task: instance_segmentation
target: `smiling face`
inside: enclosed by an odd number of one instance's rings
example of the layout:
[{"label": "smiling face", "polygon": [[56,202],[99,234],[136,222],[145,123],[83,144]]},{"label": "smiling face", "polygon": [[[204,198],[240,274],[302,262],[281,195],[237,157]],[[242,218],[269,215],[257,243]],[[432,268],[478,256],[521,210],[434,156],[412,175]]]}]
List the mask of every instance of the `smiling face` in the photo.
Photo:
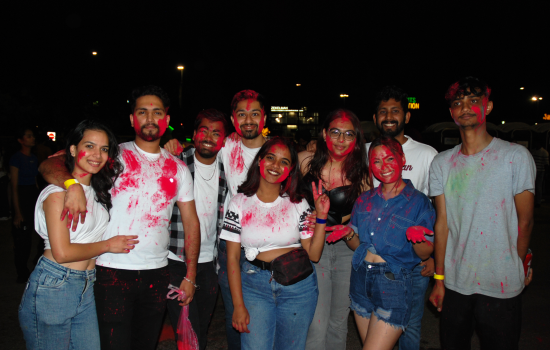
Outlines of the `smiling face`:
[{"label": "smiling face", "polygon": [[381,101],[379,105],[376,113],[373,117],[375,124],[382,135],[387,136],[395,137],[403,133],[405,125],[409,122],[410,116],[410,112],[404,113],[401,103],[392,98],[387,101]]},{"label": "smiling face", "polygon": [[260,135],[264,127],[266,118],[264,111],[257,100],[248,99],[239,102],[236,107],[231,118],[231,120],[238,134],[245,139],[254,139]]},{"label": "smiling face", "polygon": [[259,165],[260,169],[260,173],[263,179],[272,184],[282,182],[289,176],[291,168],[291,155],[289,149],[285,145],[279,144],[274,144],[269,150],[265,157],[261,159]]},{"label": "smiling face", "polygon": [[90,174],[97,174],[105,165],[108,159],[109,147],[109,140],[107,135],[104,131],[94,130],[86,130],[83,135],[82,139],[78,145],[72,145],[70,148],[71,155],[75,158],[75,163],[73,173],[78,180]]},{"label": "smiling face", "polygon": [[394,155],[388,147],[383,145],[375,147],[370,153],[369,165],[373,175],[381,182],[385,184],[393,184],[401,178],[402,169],[405,162],[405,157],[403,156]]},{"label": "smiling face", "polygon": [[327,145],[327,147],[332,158],[336,160],[343,159],[354,150],[356,142],[356,134],[355,129],[350,119],[344,117],[333,120],[329,125],[328,130],[323,130],[323,137]]},{"label": "smiling face", "polygon": [[457,96],[457,98],[451,102],[450,109],[451,116],[457,125],[462,129],[476,129],[486,123],[486,117],[492,110],[493,106],[493,102],[488,100],[488,98],[484,95],[480,96],[472,95],[468,89],[463,96]]},{"label": "smiling face", "polygon": [[211,121],[204,117],[197,129],[194,133],[193,138],[196,151],[202,158],[211,158],[217,155],[224,143],[225,131],[223,123],[219,121]]},{"label": "smiling face", "polygon": [[138,137],[145,141],[152,142],[161,138],[165,131],[170,121],[170,116],[168,115],[160,98],[154,95],[146,95],[139,97],[136,101],[136,105],[133,113],[130,117],[131,124],[135,131]]}]

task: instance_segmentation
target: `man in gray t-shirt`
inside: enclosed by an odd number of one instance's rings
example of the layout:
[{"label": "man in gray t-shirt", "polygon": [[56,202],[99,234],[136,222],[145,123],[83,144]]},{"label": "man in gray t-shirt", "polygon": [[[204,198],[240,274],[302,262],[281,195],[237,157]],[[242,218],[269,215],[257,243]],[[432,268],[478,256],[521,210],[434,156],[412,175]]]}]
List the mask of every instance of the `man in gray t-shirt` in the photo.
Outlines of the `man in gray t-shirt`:
[{"label": "man in gray t-shirt", "polygon": [[493,103],[489,100],[490,90],[486,84],[470,76],[452,85],[445,96],[450,105],[451,116],[459,127],[463,143],[436,156],[431,164],[429,194],[435,198],[437,217],[435,228],[436,283],[429,300],[442,312],[441,321],[442,349],[461,349],[470,348],[474,319],[482,347],[505,349],[517,349],[521,324],[521,292],[531,279],[531,275],[525,277],[523,262],[527,253],[533,221],[535,166],[532,156],[525,147],[490,136],[486,130],[486,116],[492,111]]}]

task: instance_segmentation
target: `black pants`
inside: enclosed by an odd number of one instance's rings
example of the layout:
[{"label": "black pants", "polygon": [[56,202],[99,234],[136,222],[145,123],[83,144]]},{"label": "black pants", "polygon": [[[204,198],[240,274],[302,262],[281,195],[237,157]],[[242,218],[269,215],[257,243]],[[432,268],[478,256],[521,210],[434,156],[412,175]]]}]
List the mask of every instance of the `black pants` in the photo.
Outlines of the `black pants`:
[{"label": "black pants", "polygon": [[480,340],[481,349],[518,349],[518,345],[521,331],[521,294],[515,297],[507,299],[500,299],[479,294],[464,295],[446,288],[441,317],[441,344],[443,349],[469,350],[474,329],[476,330]]},{"label": "black pants", "polygon": [[[189,319],[196,334],[199,342],[199,348],[202,350],[206,349],[208,327],[211,320],[214,308],[216,303],[218,290],[218,279],[213,262],[207,262],[205,263],[199,263],[197,267],[196,283],[200,288],[196,291],[193,299],[189,306]],[[180,261],[169,259],[170,283],[178,288],[187,272],[185,263]],[[177,340],[177,326],[181,308],[177,299],[167,301],[167,306],[171,323]]]},{"label": "black pants", "polygon": [[[18,186],[19,207],[25,221],[20,224],[20,228],[16,228],[15,225],[12,225],[12,234],[14,245],[14,262],[18,277],[18,279],[26,279],[30,274],[28,266],[28,261],[30,256],[33,237],[37,234],[34,228],[34,212],[36,203],[39,193],[38,188],[34,185],[29,185],[27,186]],[[43,252],[44,243],[40,237],[37,248],[38,248],[37,254],[38,258]],[[34,266],[38,259],[34,259]],[[15,217],[15,210],[12,215]]]},{"label": "black pants", "polygon": [[144,349],[155,350],[158,341],[164,315],[169,282],[168,267],[149,270],[130,270],[116,269],[97,266],[97,280],[94,287],[94,291],[99,328],[101,345],[101,350],[112,349],[120,350],[125,349]]}]

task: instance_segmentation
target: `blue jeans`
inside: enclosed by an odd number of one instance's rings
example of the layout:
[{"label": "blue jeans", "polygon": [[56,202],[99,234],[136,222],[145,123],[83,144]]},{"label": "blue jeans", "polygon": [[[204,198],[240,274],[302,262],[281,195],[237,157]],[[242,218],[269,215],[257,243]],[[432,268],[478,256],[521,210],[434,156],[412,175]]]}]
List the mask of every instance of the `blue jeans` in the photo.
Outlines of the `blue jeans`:
[{"label": "blue jeans", "polygon": [[248,326],[250,333],[241,333],[241,344],[243,350],[254,349],[304,349],[308,331],[308,327],[312,320],[317,302],[318,293],[316,273],[312,273],[305,279],[292,285],[284,286],[271,279],[271,272],[255,266],[246,261],[242,266],[241,275],[244,304],[250,316],[250,322]]},{"label": "blue jeans", "polygon": [[401,336],[399,340],[399,350],[410,350],[414,349],[418,350],[420,348],[421,330],[421,323],[423,315],[425,303],[425,295],[430,281],[430,277],[425,277],[421,275],[421,271],[423,270],[424,266],[417,265],[412,272],[412,300],[411,315],[405,331]]},{"label": "blue jeans", "polygon": [[[227,275],[227,255],[226,240],[220,239],[218,247],[218,261],[220,268],[218,272],[218,281],[224,305],[225,310],[226,330],[228,350],[241,350],[241,340],[240,332],[233,328],[232,323],[232,317],[234,309],[230,290]],[[245,256],[244,250],[241,249],[240,264],[242,270],[242,265],[246,259]]]},{"label": "blue jeans", "polygon": [[30,276],[19,307],[19,319],[26,343],[27,349],[100,349],[99,333],[93,289],[95,278],[95,270],[78,271],[66,268],[42,256]]}]

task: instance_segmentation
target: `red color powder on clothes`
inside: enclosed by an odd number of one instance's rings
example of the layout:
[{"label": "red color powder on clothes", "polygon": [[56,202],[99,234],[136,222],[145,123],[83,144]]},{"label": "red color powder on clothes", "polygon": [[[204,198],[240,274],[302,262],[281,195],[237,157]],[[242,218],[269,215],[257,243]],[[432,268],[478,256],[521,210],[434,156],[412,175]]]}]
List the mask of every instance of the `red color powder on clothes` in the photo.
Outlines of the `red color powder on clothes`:
[{"label": "red color powder on clothes", "polygon": [[167,207],[167,206],[172,200],[176,196],[178,187],[177,178],[177,164],[172,158],[167,158],[164,163],[161,173],[162,175],[157,181],[159,187],[159,191],[154,197],[155,200],[158,196],[160,200],[159,206],[157,209],[159,211]]},{"label": "red color powder on clothes", "polygon": [[[244,159],[242,155],[242,150],[240,146],[240,141],[239,144],[235,145],[231,151],[230,167],[234,173],[241,174],[244,170]],[[239,130],[241,129],[236,129]]]},{"label": "red color powder on clothes", "polygon": [[117,187],[113,188],[112,195],[115,196],[119,193],[127,190],[131,188],[137,188],[139,185],[139,177],[141,170],[141,164],[139,160],[133,152],[129,150],[124,150],[122,154],[123,159],[125,164],[125,169],[120,177],[121,181],[119,183]]}]

